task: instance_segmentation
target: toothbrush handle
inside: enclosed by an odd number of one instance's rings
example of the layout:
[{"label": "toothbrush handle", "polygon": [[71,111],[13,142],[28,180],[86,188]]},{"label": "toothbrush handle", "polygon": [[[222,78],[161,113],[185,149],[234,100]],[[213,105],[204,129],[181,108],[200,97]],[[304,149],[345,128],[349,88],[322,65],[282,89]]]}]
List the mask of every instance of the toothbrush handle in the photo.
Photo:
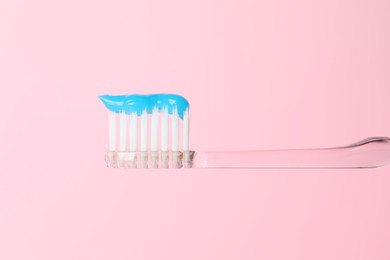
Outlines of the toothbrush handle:
[{"label": "toothbrush handle", "polygon": [[390,138],[384,137],[372,137],[350,145],[341,147],[313,149],[277,150],[231,151],[199,152],[195,153],[195,167],[200,168],[370,168],[379,167],[390,163]]}]

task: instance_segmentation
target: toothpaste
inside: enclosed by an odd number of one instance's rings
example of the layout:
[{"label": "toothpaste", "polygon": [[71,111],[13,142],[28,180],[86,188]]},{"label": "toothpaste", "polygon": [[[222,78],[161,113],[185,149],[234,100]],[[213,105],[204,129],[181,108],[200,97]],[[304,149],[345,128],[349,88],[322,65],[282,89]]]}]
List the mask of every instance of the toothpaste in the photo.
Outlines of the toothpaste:
[{"label": "toothpaste", "polygon": [[185,113],[189,108],[189,102],[183,97],[179,95],[173,94],[159,94],[143,95],[136,94],[132,95],[105,95],[99,96],[100,99],[106,107],[108,109],[112,112],[116,113],[120,113],[131,114],[135,113],[140,117],[145,110],[148,114],[152,114],[154,109],[160,111],[167,109],[168,113],[172,115],[174,112],[177,113],[180,118],[183,119]]}]

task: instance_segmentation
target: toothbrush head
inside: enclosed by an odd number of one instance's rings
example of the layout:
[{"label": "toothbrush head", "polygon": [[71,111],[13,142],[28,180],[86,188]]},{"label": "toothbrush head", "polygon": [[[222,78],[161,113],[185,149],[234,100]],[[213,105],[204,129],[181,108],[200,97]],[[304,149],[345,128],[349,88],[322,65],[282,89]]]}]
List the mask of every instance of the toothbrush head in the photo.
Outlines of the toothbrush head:
[{"label": "toothbrush head", "polygon": [[103,95],[99,97],[109,111],[109,148],[106,152],[105,156],[105,160],[108,167],[117,168],[191,168],[193,164],[194,152],[189,150],[189,103],[184,97],[174,94],[163,94],[137,95]]}]

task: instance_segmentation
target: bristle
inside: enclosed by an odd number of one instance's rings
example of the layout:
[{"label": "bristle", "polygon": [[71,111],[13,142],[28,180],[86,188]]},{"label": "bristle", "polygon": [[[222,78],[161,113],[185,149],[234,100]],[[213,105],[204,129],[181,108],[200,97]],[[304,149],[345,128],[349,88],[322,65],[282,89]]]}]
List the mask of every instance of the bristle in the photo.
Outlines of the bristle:
[{"label": "bristle", "polygon": [[174,109],[171,118],[171,150],[174,151],[178,151],[179,147],[179,118],[177,109]]},{"label": "bristle", "polygon": [[[116,149],[116,134],[117,136],[116,127],[116,117],[117,119],[116,113],[112,112],[109,112],[109,150],[111,151],[115,151]],[[113,153],[111,152],[107,154],[106,155],[106,161],[108,166],[113,167],[117,167],[116,158],[115,158]]]},{"label": "bristle", "polygon": [[158,112],[157,108],[154,108],[152,112],[151,121],[151,145],[150,147],[151,151],[158,151]]},{"label": "bristle", "polygon": [[137,151],[137,131],[138,129],[137,124],[138,118],[136,113],[131,113],[130,116],[130,124],[129,131],[130,140],[129,151],[132,152]]},{"label": "bristle", "polygon": [[184,111],[183,118],[183,140],[182,147],[183,151],[188,151],[189,149],[189,113],[188,109]]},{"label": "bristle", "polygon": [[[126,138],[127,120],[127,116],[123,110],[119,115],[119,151],[123,152],[126,151]],[[125,164],[125,160],[124,153],[120,153],[118,156],[119,161],[118,166],[122,168],[126,167]]]},{"label": "bristle", "polygon": [[109,115],[109,148],[111,151],[115,151],[116,149],[116,133],[117,135],[116,128],[116,113],[112,112],[110,112]]},{"label": "bristle", "polygon": [[157,168],[158,166],[158,123],[159,119],[158,116],[159,116],[157,108],[153,108],[151,119],[151,132],[150,130],[151,138],[150,136],[151,140],[150,150],[151,150],[149,167],[152,168]]},{"label": "bristle", "polygon": [[145,109],[142,113],[141,118],[141,133],[140,142],[141,140],[140,147],[140,151],[144,152],[148,150],[148,115],[146,110]]},{"label": "bristle", "polygon": [[189,166],[188,160],[193,160],[187,155],[189,152],[189,115],[188,108],[179,110],[178,106],[166,106],[158,103],[153,107],[146,108],[142,110],[137,110],[125,109],[109,113],[109,150],[106,154],[106,159],[107,165],[111,167],[130,168],[182,168],[184,165]]},{"label": "bristle", "polygon": [[122,112],[119,116],[119,129],[120,127],[119,134],[119,143],[120,141],[119,150],[122,151],[126,151],[126,135],[127,121],[127,117],[124,111],[122,111]]},{"label": "bristle", "polygon": [[169,123],[168,110],[169,109],[165,108],[162,110],[161,117],[161,151],[168,151],[168,137],[169,139],[168,132],[168,127]]},{"label": "bristle", "polygon": [[138,118],[137,113],[133,113],[130,114],[129,133],[129,139],[130,144],[129,145],[129,149],[130,153],[129,154],[130,158],[128,158],[128,167],[131,168],[136,168],[137,166],[137,157],[135,152],[137,151],[137,142],[138,138],[137,134],[138,126],[137,127]]},{"label": "bristle", "polygon": [[163,168],[168,168],[169,166],[169,161],[168,146],[169,134],[168,136],[169,119],[168,112],[168,108],[164,108],[162,111],[161,116],[161,152],[162,150],[161,157],[161,161],[160,166]]},{"label": "bristle", "polygon": [[148,115],[146,109],[142,112],[141,117],[141,126],[140,130],[141,134],[140,139],[140,152],[141,150],[140,166],[142,168],[147,168],[148,166],[148,119]]},{"label": "bristle", "polygon": [[180,152],[178,152],[179,150],[179,117],[177,109],[175,108],[172,113],[171,120],[171,137],[172,163],[172,168],[181,168],[182,166],[182,157]]}]

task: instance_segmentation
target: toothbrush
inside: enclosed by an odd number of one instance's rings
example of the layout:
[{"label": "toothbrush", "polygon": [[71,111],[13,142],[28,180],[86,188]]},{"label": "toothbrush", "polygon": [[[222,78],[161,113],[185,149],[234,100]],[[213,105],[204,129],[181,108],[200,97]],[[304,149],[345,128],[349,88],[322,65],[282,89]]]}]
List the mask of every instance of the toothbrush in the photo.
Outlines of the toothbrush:
[{"label": "toothbrush", "polygon": [[150,95],[124,95],[118,96],[104,95],[99,97],[109,111],[109,148],[105,154],[106,166],[114,168],[257,168],[373,168],[383,166],[390,163],[390,138],[384,137],[371,137],[350,145],[330,148],[270,150],[235,151],[215,151],[197,152],[189,150],[189,103],[183,96],[172,94],[152,94]]}]

